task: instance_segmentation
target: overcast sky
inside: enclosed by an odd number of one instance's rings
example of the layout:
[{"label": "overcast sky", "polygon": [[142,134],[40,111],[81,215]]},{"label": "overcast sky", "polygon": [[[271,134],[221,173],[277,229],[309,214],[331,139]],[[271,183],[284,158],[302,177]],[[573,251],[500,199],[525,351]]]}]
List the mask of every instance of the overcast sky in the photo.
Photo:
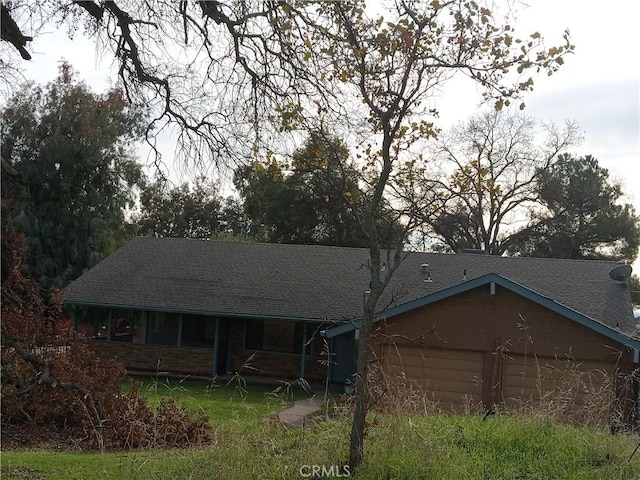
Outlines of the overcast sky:
[{"label": "overcast sky", "polygon": [[[526,112],[541,121],[553,121],[560,124],[566,119],[575,120],[583,131],[585,140],[581,146],[571,150],[576,154],[593,154],[609,170],[612,177],[622,182],[624,191],[640,213],[640,30],[632,0],[609,0],[605,2],[586,0],[530,0],[531,6],[515,4],[518,20],[515,26],[517,35],[523,36],[536,30],[543,34],[548,45],[562,44],[562,34],[567,27],[576,46],[575,55],[569,56],[559,72],[551,77],[535,77],[535,91],[524,100],[527,106]],[[101,92],[111,84],[109,69],[111,59],[99,57],[95,44],[79,36],[72,42],[64,32],[51,31],[38,37],[29,45],[34,57],[25,71],[27,77],[42,83],[52,80],[57,75],[57,67],[61,58],[65,58],[96,91]],[[477,109],[479,100],[474,88],[453,84],[438,104],[444,126],[469,118]],[[634,270],[640,274],[640,262],[636,262]]]}]

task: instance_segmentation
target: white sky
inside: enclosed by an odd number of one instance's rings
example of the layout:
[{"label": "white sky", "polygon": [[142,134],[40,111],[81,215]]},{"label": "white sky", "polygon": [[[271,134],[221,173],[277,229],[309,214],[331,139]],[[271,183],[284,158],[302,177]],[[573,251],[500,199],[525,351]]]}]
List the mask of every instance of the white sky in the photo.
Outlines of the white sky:
[{"label": "white sky", "polygon": [[[570,151],[578,155],[593,154],[609,171],[611,176],[622,183],[624,191],[640,213],[640,33],[636,11],[631,0],[609,0],[605,2],[590,0],[529,0],[531,5],[517,4],[516,35],[524,36],[537,30],[542,34],[549,46],[562,44],[562,35],[565,29],[570,29],[572,42],[576,45],[575,55],[568,57],[559,72],[551,77],[535,77],[534,92],[525,98],[526,112],[541,121],[553,121],[561,125],[567,119],[577,121],[584,133],[585,143]],[[109,68],[112,59],[99,57],[95,44],[79,35],[71,42],[64,31],[51,31],[36,38],[28,47],[33,54],[33,59],[26,68],[25,76],[43,84],[55,78],[60,58],[66,59],[97,92],[104,91],[111,83]],[[438,104],[443,127],[469,118],[477,109],[479,100],[474,88],[460,82],[454,82],[445,90],[446,94]],[[640,274],[640,261],[635,261],[634,272]]]}]

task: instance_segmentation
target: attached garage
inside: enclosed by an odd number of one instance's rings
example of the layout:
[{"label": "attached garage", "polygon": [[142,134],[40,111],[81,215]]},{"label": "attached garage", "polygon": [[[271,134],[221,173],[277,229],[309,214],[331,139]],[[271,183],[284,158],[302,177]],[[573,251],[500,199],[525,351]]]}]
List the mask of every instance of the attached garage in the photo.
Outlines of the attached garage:
[{"label": "attached garage", "polygon": [[476,351],[427,348],[411,345],[386,344],[384,348],[384,368],[392,378],[401,378],[413,384],[423,387],[438,407],[448,411],[462,411],[471,405],[478,405],[482,400],[482,379],[484,364],[484,353]]},{"label": "attached garage", "polygon": [[524,401],[540,402],[550,398],[563,398],[568,402],[578,407],[586,404],[606,400],[615,392],[616,379],[614,371],[615,367],[610,363],[598,361],[577,361],[556,358],[519,355],[515,355],[506,358],[504,364],[502,387],[502,401],[509,406],[516,406]]},{"label": "attached garage", "polygon": [[[593,413],[600,419],[607,421],[630,415],[634,401],[631,375],[636,367],[640,341],[623,333],[621,329],[591,318],[498,275],[489,274],[386,311],[377,320],[372,333],[372,350],[389,379],[400,387],[407,384],[422,386],[440,409],[454,412],[465,411],[470,407],[488,409],[501,404],[511,407],[530,406],[541,402],[563,415],[584,418]],[[358,323],[336,327],[327,335],[346,333]],[[618,284],[612,283],[613,293],[628,293]]]}]

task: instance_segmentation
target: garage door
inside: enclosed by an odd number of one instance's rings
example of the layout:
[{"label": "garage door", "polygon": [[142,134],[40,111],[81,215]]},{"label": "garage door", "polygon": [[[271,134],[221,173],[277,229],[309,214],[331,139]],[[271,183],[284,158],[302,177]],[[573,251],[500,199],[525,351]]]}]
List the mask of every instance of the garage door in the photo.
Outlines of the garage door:
[{"label": "garage door", "polygon": [[538,401],[542,399],[549,401],[554,400],[568,402],[578,406],[583,405],[588,402],[603,400],[606,395],[614,393],[612,372],[613,366],[604,362],[584,361],[573,361],[552,358],[528,356],[514,356],[506,359],[504,368],[503,383],[503,399],[509,406],[529,400]]},{"label": "garage door", "polygon": [[484,356],[483,352],[460,350],[448,350],[421,348],[413,346],[386,345],[384,363],[392,378],[400,378],[419,385],[423,387],[431,398],[438,403],[439,408],[449,411],[461,411],[471,405],[476,405],[482,401],[482,379]]}]

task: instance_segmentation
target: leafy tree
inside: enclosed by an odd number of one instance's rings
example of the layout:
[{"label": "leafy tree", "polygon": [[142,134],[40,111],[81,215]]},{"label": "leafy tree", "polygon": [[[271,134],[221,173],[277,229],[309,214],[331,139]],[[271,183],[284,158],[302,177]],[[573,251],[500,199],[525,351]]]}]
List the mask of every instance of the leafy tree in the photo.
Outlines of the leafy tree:
[{"label": "leafy tree", "polygon": [[128,234],[124,219],[124,210],[134,199],[134,188],[142,179],[141,167],[132,158],[132,144],[142,133],[144,119],[139,109],[130,106],[119,89],[111,90],[102,95],[95,94],[83,83],[78,80],[69,64],[62,64],[59,77],[45,87],[27,84],[9,101],[2,113],[2,143],[1,148],[3,163],[17,172],[19,179],[2,176],[3,196],[13,197],[13,227],[25,234],[28,248],[25,260],[31,276],[39,281],[43,287],[62,286],[74,279],[121,244]]},{"label": "leafy tree", "polygon": [[476,116],[435,139],[430,165],[419,173],[418,188],[425,192],[423,202],[427,202],[431,208],[425,208],[423,217],[428,235],[436,238],[453,251],[464,248],[480,249],[499,256],[507,250],[514,236],[524,227],[518,224],[518,220],[526,217],[530,209],[538,200],[538,180],[553,164],[561,152],[578,140],[577,127],[569,122],[562,130],[553,125],[546,125],[544,141],[536,143],[536,123],[533,118],[505,110],[494,110]]},{"label": "leafy tree", "polygon": [[[363,2],[329,2],[318,5],[321,28],[313,28],[309,31],[299,28],[300,19],[282,18],[292,27],[291,32],[305,31],[297,44],[288,37],[287,51],[291,57],[301,50],[310,63],[330,71],[317,71],[321,78],[328,78],[331,89],[326,98],[333,101],[331,111],[344,112],[345,117],[366,132],[359,154],[364,166],[363,203],[361,221],[370,252],[370,285],[365,298],[358,338],[355,408],[350,438],[349,464],[354,470],[363,460],[365,422],[369,401],[367,380],[369,364],[371,330],[381,296],[396,269],[403,259],[402,251],[408,233],[415,225],[417,212],[410,207],[402,211],[405,230],[395,237],[384,236],[377,221],[384,213],[385,194],[394,182],[400,166],[411,163],[423,140],[435,135],[436,129],[424,104],[456,72],[463,72],[485,89],[487,99],[494,99],[499,110],[508,100],[532,88],[533,79],[511,83],[504,75],[513,70],[522,73],[530,68],[543,69],[550,75],[561,64],[563,55],[574,48],[568,43],[561,47],[538,50],[538,33],[525,40],[514,38],[511,26],[499,22],[489,8],[474,2],[411,2],[395,2],[388,7],[385,17],[368,18]],[[296,108],[287,111],[305,117]]]},{"label": "leafy tree", "polygon": [[250,219],[250,234],[259,241],[289,243],[313,243],[314,215],[313,207],[302,192],[296,190],[296,186],[287,179],[283,168],[274,158],[266,164],[258,162],[240,167],[235,171],[234,178],[235,185],[240,194],[245,215]]},{"label": "leafy tree", "polygon": [[565,258],[598,258],[635,260],[640,243],[640,219],[630,204],[620,203],[623,195],[620,185],[611,181],[607,170],[599,166],[597,159],[589,155],[579,158],[566,154],[560,156],[557,162],[548,169],[540,172],[538,187],[539,201],[544,208],[541,212],[532,214],[534,226],[521,232],[509,253],[530,256]]},{"label": "leafy tree", "polygon": [[221,226],[220,214],[222,203],[217,193],[215,184],[203,177],[197,178],[192,186],[188,183],[184,183],[172,189],[165,178],[159,176],[155,181],[143,187],[140,193],[140,213],[134,216],[133,220],[136,225],[137,234],[147,236],[193,238],[209,239],[220,231]]},{"label": "leafy tree", "polygon": [[[265,165],[258,162],[237,168],[234,181],[242,199],[245,214],[251,221],[251,232],[254,237],[262,241],[284,243],[317,244],[345,246],[367,246],[367,240],[359,220],[359,208],[362,203],[362,194],[358,185],[358,170],[350,163],[348,147],[341,141],[321,130],[310,133],[304,147],[293,153],[290,165],[271,157]],[[391,231],[400,229],[400,225],[394,223],[389,209],[382,221]]]}]

